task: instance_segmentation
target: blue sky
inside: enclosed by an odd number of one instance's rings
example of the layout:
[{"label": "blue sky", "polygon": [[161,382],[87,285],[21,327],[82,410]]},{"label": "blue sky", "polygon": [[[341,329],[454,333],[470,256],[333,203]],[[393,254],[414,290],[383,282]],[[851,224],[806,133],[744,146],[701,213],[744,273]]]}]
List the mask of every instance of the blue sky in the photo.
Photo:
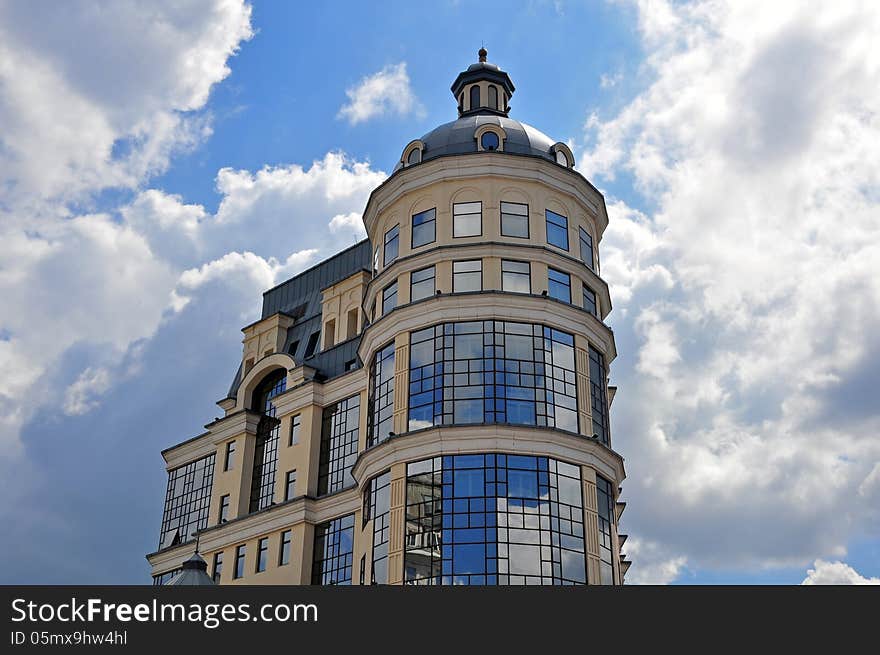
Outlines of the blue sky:
[{"label": "blue sky", "polygon": [[240,328],[258,317],[261,292],[360,237],[359,216],[369,193],[391,170],[406,143],[456,116],[449,86],[483,43],[516,84],[511,115],[572,146],[579,170],[605,193],[611,222],[599,249],[615,307],[609,318],[620,353],[610,373],[619,390],[612,409],[614,444],[627,461],[622,530],[629,534],[630,582],[702,584],[880,581],[880,402],[880,233],[880,172],[864,163],[880,160],[880,65],[871,44],[880,27],[880,13],[869,5],[841,4],[815,11],[796,3],[537,2],[307,3],[194,0],[189,3],[83,3],[47,11],[37,3],[0,4],[0,323],[1,475],[6,483],[0,518],[9,529],[1,583],[137,583],[149,580],[144,554],[155,549],[166,482],[160,450],[199,433],[218,410],[240,358]]}]

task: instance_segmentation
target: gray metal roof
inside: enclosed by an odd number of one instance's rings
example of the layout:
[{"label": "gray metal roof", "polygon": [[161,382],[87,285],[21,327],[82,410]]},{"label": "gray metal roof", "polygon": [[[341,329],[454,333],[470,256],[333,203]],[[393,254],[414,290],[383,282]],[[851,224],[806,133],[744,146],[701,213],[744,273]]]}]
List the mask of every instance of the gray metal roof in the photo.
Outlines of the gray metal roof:
[{"label": "gray metal roof", "polygon": [[214,580],[207,574],[207,563],[196,551],[189,559],[183,562],[181,571],[167,582],[165,586],[212,586],[216,584]]},{"label": "gray metal roof", "polygon": [[[292,356],[297,363],[303,363],[317,370],[321,377],[329,379],[346,372],[346,364],[354,360],[356,369],[361,366],[356,354],[360,337],[343,342],[305,359],[305,355],[310,335],[321,330],[322,290],[362,270],[369,272],[371,268],[371,243],[366,239],[323,261],[264,293],[261,320],[279,312],[289,314],[296,319],[294,325],[288,330],[284,351]],[[240,365],[226,397],[235,397],[241,381],[241,367]]]},{"label": "gray metal roof", "polygon": [[490,114],[467,114],[456,120],[439,126],[420,138],[425,145],[422,155],[422,162],[441,156],[474,153],[478,151],[474,135],[477,128],[483,125],[499,125],[505,132],[507,137],[503,145],[503,154],[512,154],[538,156],[554,162],[555,158],[550,148],[557,142],[530,125],[507,117]]}]

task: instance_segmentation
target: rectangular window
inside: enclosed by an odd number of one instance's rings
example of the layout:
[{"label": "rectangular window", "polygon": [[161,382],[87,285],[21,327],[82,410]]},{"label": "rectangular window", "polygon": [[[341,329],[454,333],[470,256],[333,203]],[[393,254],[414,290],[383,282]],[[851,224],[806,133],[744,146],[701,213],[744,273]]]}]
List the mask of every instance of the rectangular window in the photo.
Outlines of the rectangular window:
[{"label": "rectangular window", "polygon": [[279,566],[287,565],[290,561],[291,538],[292,530],[287,530],[282,533],[280,538],[279,557]]},{"label": "rectangular window", "polygon": [[287,471],[285,486],[284,500],[286,501],[291,499],[295,497],[295,486],[296,482],[297,474],[296,470]]},{"label": "rectangular window", "polygon": [[221,579],[223,560],[223,552],[221,551],[214,554],[213,560],[212,573],[212,577],[215,583],[219,584]]},{"label": "rectangular window", "polygon": [[410,301],[412,302],[435,295],[435,266],[431,266],[415,271],[411,275]]},{"label": "rectangular window", "polygon": [[390,264],[397,259],[399,251],[399,225],[396,225],[384,235],[384,256],[383,265],[386,266]]},{"label": "rectangular window", "polygon": [[598,308],[596,298],[596,294],[585,284],[583,284],[583,308],[598,318],[599,316]]},{"label": "rectangular window", "polygon": [[235,459],[236,443],[235,441],[231,441],[226,444],[226,449],[224,463],[224,471],[228,471],[234,468]]},{"label": "rectangular window", "polygon": [[482,290],[482,264],[481,260],[467,260],[453,262],[453,293],[457,293]]},{"label": "rectangular window", "polygon": [[579,226],[580,256],[583,261],[591,270],[595,270],[593,260],[593,241],[591,235],[583,228]]},{"label": "rectangular window", "polygon": [[436,241],[436,209],[434,208],[418,213],[412,216],[412,239],[411,237],[412,248],[417,248]]},{"label": "rectangular window", "polygon": [[383,317],[397,306],[397,294],[398,286],[396,281],[385,287],[383,291],[382,310]]},{"label": "rectangular window", "polygon": [[567,251],[569,250],[568,227],[567,217],[555,213],[546,209],[546,229],[547,243]]},{"label": "rectangular window", "polygon": [[507,292],[531,294],[530,269],[530,263],[510,260],[502,260],[502,290]]},{"label": "rectangular window", "polygon": [[557,270],[552,268],[548,268],[548,296],[567,303],[571,303],[571,285],[570,276],[566,273]]},{"label": "rectangular window", "polygon": [[220,503],[218,523],[219,525],[228,521],[228,515],[230,502],[230,498],[229,494],[221,496]]},{"label": "rectangular window", "polygon": [[315,526],[315,532],[314,551],[312,573],[312,585],[350,585],[352,580],[354,520],[354,515],[350,514]]},{"label": "rectangular window", "polygon": [[247,545],[243,544],[236,547],[234,578],[239,579],[244,576],[245,568],[246,546]]},{"label": "rectangular window", "polygon": [[609,441],[608,428],[608,420],[605,379],[606,373],[603,355],[590,345],[589,350],[589,367],[593,434],[604,444],[608,445]]},{"label": "rectangular window", "polygon": [[318,495],[326,495],[352,486],[356,483],[351,475],[351,469],[357,457],[360,401],[360,395],[354,395],[347,399],[324,408],[323,414],[318,476]]},{"label": "rectangular window", "polygon": [[320,339],[320,330],[311,334],[307,343],[306,349],[304,354],[304,358],[308,358],[314,355]]},{"label": "rectangular window", "polygon": [[168,481],[158,548],[162,549],[187,542],[194,538],[195,532],[207,527],[215,462],[215,455],[211,454],[170,471],[168,475]]},{"label": "rectangular window", "polygon": [[481,201],[474,202],[456,203],[453,206],[453,238],[464,237],[480,236],[482,232],[481,225]]},{"label": "rectangular window", "polygon": [[255,571],[258,573],[265,571],[267,566],[268,550],[268,537],[258,539],[258,548],[256,562],[256,567]]},{"label": "rectangular window", "polygon": [[501,218],[501,232],[502,236],[525,238],[529,238],[528,211],[528,205],[526,204],[507,202],[502,201],[500,204]]},{"label": "rectangular window", "polygon": [[614,566],[611,527],[614,521],[614,501],[612,485],[609,481],[602,477],[597,475],[596,485],[597,497],[600,562],[600,578],[599,583],[603,585],[614,585]]},{"label": "rectangular window", "polygon": [[367,442],[369,446],[382,442],[390,436],[393,428],[394,394],[395,344],[392,342],[375,353],[370,373],[370,381],[368,411],[368,435]]},{"label": "rectangular window", "polygon": [[291,425],[289,439],[289,447],[299,443],[299,438],[301,427],[301,415],[297,414],[291,418]]}]

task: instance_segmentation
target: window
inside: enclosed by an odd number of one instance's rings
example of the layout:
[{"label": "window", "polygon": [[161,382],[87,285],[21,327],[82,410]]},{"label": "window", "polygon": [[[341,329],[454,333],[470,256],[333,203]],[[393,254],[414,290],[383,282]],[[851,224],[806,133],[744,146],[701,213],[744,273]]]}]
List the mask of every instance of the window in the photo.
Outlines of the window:
[{"label": "window", "polygon": [[177,568],[172,570],[161,573],[153,576],[153,586],[163,586],[165,585],[178,574],[182,572],[182,568]]},{"label": "window", "polygon": [[593,347],[589,346],[589,365],[593,434],[604,444],[608,445],[609,441],[605,379],[606,373],[603,355]]},{"label": "window", "polygon": [[565,153],[560,149],[555,150],[555,158],[557,163],[563,166],[568,167],[569,161]]},{"label": "window", "polygon": [[387,439],[393,430],[395,346],[393,341],[375,354],[370,375],[369,404],[369,420],[367,445],[371,446]]},{"label": "window", "polygon": [[387,564],[390,530],[390,470],[372,479],[365,493],[364,514],[364,526],[371,520],[373,537],[371,584],[388,584],[388,568]]},{"label": "window", "polygon": [[530,263],[510,260],[502,260],[502,290],[507,292],[531,294],[530,271]]},{"label": "window", "polygon": [[159,543],[161,549],[187,542],[194,538],[196,532],[207,527],[209,514],[215,461],[215,455],[211,454],[170,471],[168,475],[168,480]]},{"label": "window", "polygon": [[247,545],[243,544],[236,547],[234,578],[239,579],[244,576],[245,568],[246,546]]},{"label": "window", "polygon": [[213,560],[212,571],[212,578],[216,584],[219,584],[221,579],[223,560],[223,552],[221,551],[214,554]]},{"label": "window", "polygon": [[583,284],[583,307],[594,316],[599,317],[596,295],[586,284]]},{"label": "window", "polygon": [[431,209],[420,212],[412,216],[412,235],[411,240],[413,249],[436,241],[436,207]]},{"label": "window", "polygon": [[415,271],[411,275],[410,299],[412,302],[435,295],[435,266],[431,266]]},{"label": "window", "polygon": [[470,89],[470,109],[473,110],[479,108],[481,104],[480,99],[480,87],[477,85],[473,85]]},{"label": "window", "polygon": [[324,408],[323,414],[318,476],[318,495],[326,495],[354,485],[355,482],[351,475],[351,468],[357,458],[360,396],[356,395]]},{"label": "window", "polygon": [[301,427],[301,414],[297,414],[292,417],[291,422],[290,432],[289,439],[289,447],[299,443],[299,439]]},{"label": "window", "polygon": [[500,142],[498,134],[490,130],[483,133],[480,140],[481,148],[486,151],[495,151],[499,149]]},{"label": "window", "polygon": [[366,560],[366,555],[362,555],[360,562],[359,583],[362,586],[366,585],[365,584]]},{"label": "window", "polygon": [[583,228],[579,226],[580,255],[582,260],[591,270],[595,270],[593,260],[593,241],[591,235]]},{"label": "window", "polygon": [[249,511],[253,513],[269,507],[273,502],[275,490],[276,470],[281,421],[276,416],[276,408],[272,400],[286,391],[286,370],[282,368],[267,375],[254,392],[253,410],[262,414],[257,427],[254,449],[254,459]]},{"label": "window", "polygon": [[357,359],[353,359],[345,362],[344,366],[344,370],[347,372],[354,370],[357,368]]},{"label": "window", "polygon": [[347,318],[346,339],[350,339],[357,336],[358,330],[359,309],[353,308],[348,311]]},{"label": "window", "polygon": [[230,503],[230,498],[229,494],[224,494],[226,495],[221,496],[218,517],[218,524],[222,524],[228,521],[228,515]]},{"label": "window", "polygon": [[421,149],[417,147],[411,150],[408,156],[407,160],[407,164],[410,165],[416,164],[421,162]]},{"label": "window", "polygon": [[396,225],[386,233],[384,239],[384,256],[383,265],[386,266],[390,264],[397,259],[399,251],[399,225]]},{"label": "window", "polygon": [[353,550],[354,515],[350,514],[315,526],[315,533],[314,552],[312,572],[312,585],[350,585],[352,578]]},{"label": "window", "polygon": [[482,290],[482,264],[481,260],[466,260],[453,262],[453,292],[458,293],[476,291]]},{"label": "window", "polygon": [[315,353],[318,344],[320,339],[321,332],[320,330],[311,334],[307,343],[306,349],[304,354],[304,358],[308,358],[312,357]]},{"label": "window", "polygon": [[488,106],[493,109],[499,109],[498,104],[498,93],[497,88],[493,85],[488,86]]},{"label": "window", "polygon": [[600,562],[600,584],[607,585],[614,585],[614,570],[611,527],[614,521],[614,502],[613,489],[611,483],[603,477],[597,475],[597,494]]},{"label": "window", "polygon": [[255,573],[265,572],[267,566],[268,552],[268,537],[263,537],[258,540],[258,546]]},{"label": "window", "polygon": [[501,201],[500,205],[501,215],[501,235],[520,238],[529,238],[528,211],[528,205],[519,203]]},{"label": "window", "polygon": [[566,273],[557,270],[552,268],[548,268],[548,295],[552,298],[571,304],[571,287],[570,276]]},{"label": "window", "polygon": [[545,210],[547,239],[548,244],[555,246],[568,252],[569,247],[567,218],[549,210]]},{"label": "window", "polygon": [[474,202],[456,203],[453,206],[453,237],[457,238],[464,237],[481,236],[481,201]]},{"label": "window", "polygon": [[295,356],[296,353],[300,342],[301,341],[297,340],[291,343],[288,348],[288,352],[291,356]]},{"label": "window", "polygon": [[296,470],[292,470],[287,472],[286,476],[284,498],[285,501],[290,500],[295,497],[295,488],[297,476]]},{"label": "window", "polygon": [[235,441],[227,442],[224,461],[224,471],[228,471],[234,468],[235,459],[236,443]]},{"label": "window", "polygon": [[573,432],[578,432],[577,400],[573,336],[549,327],[535,324],[488,320],[484,321],[445,323],[411,333],[409,371],[410,375],[408,427],[413,431],[435,425],[505,423],[553,427]]},{"label": "window", "polygon": [[582,482],[579,467],[547,457],[489,453],[438,457],[407,464],[406,533],[404,560],[404,584],[417,585],[477,584],[482,585],[520,585],[527,584],[578,585],[586,583],[586,568]]},{"label": "window", "polygon": [[397,291],[398,289],[397,280],[383,289],[382,312],[383,316],[393,310],[397,305]]},{"label": "window", "polygon": [[287,565],[290,561],[291,538],[292,530],[287,530],[282,532],[280,539],[279,554],[279,566]]}]

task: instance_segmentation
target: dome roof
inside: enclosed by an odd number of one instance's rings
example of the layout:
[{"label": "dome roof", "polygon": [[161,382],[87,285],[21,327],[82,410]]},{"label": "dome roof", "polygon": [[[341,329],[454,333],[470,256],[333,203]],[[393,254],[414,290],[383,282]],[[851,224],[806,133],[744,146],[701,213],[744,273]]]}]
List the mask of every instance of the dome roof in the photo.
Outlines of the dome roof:
[{"label": "dome roof", "polygon": [[488,114],[472,114],[463,116],[456,120],[443,124],[421,137],[424,147],[421,160],[426,161],[440,156],[473,153],[478,151],[475,136],[476,129],[484,125],[495,125],[504,130],[506,137],[504,144],[504,154],[512,154],[538,156],[554,162],[555,157],[552,147],[556,142],[532,126],[504,116]]}]

